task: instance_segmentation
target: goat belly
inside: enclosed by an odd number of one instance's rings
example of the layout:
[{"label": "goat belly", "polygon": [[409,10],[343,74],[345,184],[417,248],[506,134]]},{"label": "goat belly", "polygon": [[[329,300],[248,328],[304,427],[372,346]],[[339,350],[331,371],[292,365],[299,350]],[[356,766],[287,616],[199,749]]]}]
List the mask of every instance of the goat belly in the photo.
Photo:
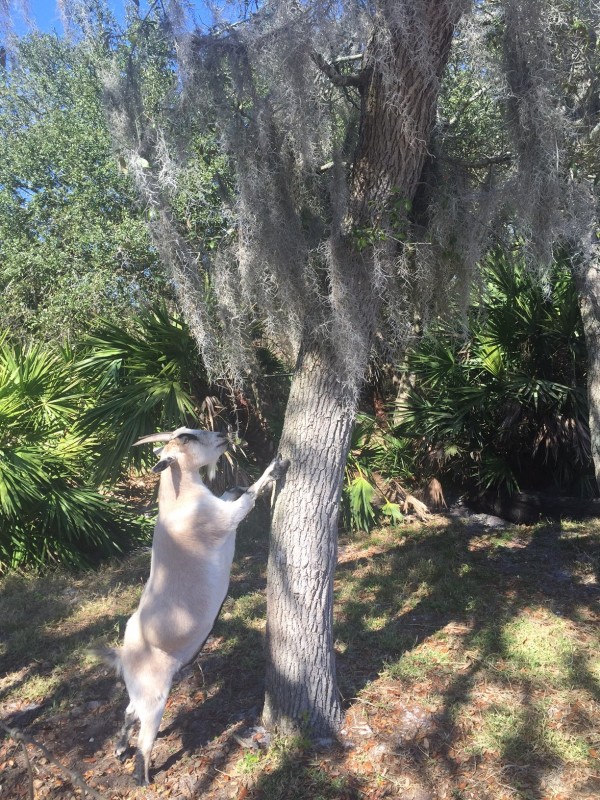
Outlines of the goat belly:
[{"label": "goat belly", "polygon": [[205,525],[194,528],[185,525],[187,513],[173,513],[162,519],[156,527],[154,539],[150,575],[142,597],[138,611],[141,636],[147,644],[171,655],[183,663],[193,658],[209,635],[227,593],[235,545],[235,531],[228,530],[227,535],[215,535],[215,527]]}]

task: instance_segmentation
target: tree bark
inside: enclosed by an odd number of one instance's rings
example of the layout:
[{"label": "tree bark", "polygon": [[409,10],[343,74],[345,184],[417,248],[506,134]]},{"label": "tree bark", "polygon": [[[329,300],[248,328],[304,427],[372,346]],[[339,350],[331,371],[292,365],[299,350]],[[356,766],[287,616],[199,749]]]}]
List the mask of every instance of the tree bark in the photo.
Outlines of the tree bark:
[{"label": "tree bark", "polygon": [[364,59],[360,136],[354,159],[351,192],[351,211],[355,225],[370,221],[385,226],[389,223],[390,201],[405,201],[412,202],[422,173],[435,120],[440,80],[446,65],[456,24],[460,17],[460,3],[455,0],[422,0],[418,3],[383,0],[375,19],[375,29]]},{"label": "tree bark", "polygon": [[[337,550],[337,524],[345,464],[354,422],[354,403],[344,392],[344,376],[339,374],[339,363],[317,339],[308,325],[293,381],[281,441],[281,454],[292,462],[276,502],[273,519],[267,583],[267,656],[266,695],[263,719],[265,725],[287,733],[301,731],[322,737],[329,737],[341,727],[342,709],[336,681],[333,641],[333,582]],[[382,0],[361,75],[362,99],[359,141],[354,159],[348,221],[351,228],[365,225],[391,231],[390,201],[414,198],[434,123],[439,81],[448,57],[455,24],[460,16],[458,0],[422,0],[418,3]],[[368,272],[371,261],[364,253],[349,253],[343,278],[350,294],[360,301],[366,362],[380,299]],[[415,24],[412,38],[402,22],[412,20]],[[393,64],[381,60],[389,56],[391,44]],[[395,247],[395,238],[389,237],[389,249]]]},{"label": "tree bark", "polygon": [[281,454],[292,462],[274,510],[267,578],[267,660],[266,693],[263,720],[266,726],[287,733],[309,731],[313,736],[325,737],[333,735],[341,724],[342,710],[336,683],[333,641],[333,578],[337,555],[337,525],[344,470],[352,431],[353,417],[340,380],[326,353],[315,344],[301,352],[292,383],[280,448]]},{"label": "tree bark", "polygon": [[591,454],[593,461],[597,485],[600,491],[600,264],[592,263],[586,266],[574,267],[573,273],[578,293],[587,351],[587,387]]}]

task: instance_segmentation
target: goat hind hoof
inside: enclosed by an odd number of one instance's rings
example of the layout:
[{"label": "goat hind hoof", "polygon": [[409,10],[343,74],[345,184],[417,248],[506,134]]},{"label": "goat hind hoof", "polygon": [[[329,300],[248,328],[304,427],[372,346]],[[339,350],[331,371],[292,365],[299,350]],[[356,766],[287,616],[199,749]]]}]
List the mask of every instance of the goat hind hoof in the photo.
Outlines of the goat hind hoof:
[{"label": "goat hind hoof", "polygon": [[115,757],[122,763],[126,761],[129,755],[129,746],[124,748],[116,748],[114,752]]}]

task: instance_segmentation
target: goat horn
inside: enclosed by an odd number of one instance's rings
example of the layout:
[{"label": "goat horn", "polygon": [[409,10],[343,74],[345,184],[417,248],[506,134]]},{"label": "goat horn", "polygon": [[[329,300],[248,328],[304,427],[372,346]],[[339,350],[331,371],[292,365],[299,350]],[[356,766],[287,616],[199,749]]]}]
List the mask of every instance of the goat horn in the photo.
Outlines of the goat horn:
[{"label": "goat horn", "polygon": [[166,441],[170,440],[172,436],[172,432],[164,432],[162,433],[157,433],[145,436],[133,443],[133,446],[136,446],[148,443]]}]

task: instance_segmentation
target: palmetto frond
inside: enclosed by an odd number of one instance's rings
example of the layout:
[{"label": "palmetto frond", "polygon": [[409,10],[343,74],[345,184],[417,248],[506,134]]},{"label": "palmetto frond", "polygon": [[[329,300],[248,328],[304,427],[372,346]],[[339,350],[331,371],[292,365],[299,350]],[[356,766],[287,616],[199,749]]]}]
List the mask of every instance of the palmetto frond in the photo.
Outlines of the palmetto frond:
[{"label": "palmetto frond", "polygon": [[558,262],[546,285],[542,285],[519,259],[517,253],[495,252],[485,262],[486,285],[470,311],[467,334],[443,322],[431,328],[410,358],[408,368],[414,375],[416,386],[400,411],[402,415],[401,433],[415,439],[422,462],[434,460],[460,483],[473,482],[478,488],[513,489],[553,484],[565,491],[576,491],[578,481],[587,486],[586,475],[591,466],[585,375],[586,354],[576,294],[569,270]]},{"label": "palmetto frond", "polygon": [[3,340],[0,344],[0,570],[12,566],[41,566],[50,563],[81,564],[120,549],[131,529],[127,514],[98,492],[86,479],[89,463],[96,457],[96,439],[86,435],[78,425],[78,419],[88,396],[87,387],[77,376],[72,363],[65,355],[43,346],[12,346]]},{"label": "palmetto frond", "polygon": [[88,351],[78,364],[78,374],[95,385],[96,399],[93,407],[89,408],[82,422],[84,429],[99,436],[106,445],[97,463],[98,479],[116,478],[127,465],[141,466],[145,453],[132,448],[133,441],[157,429],[168,430],[190,423],[195,428],[201,411],[201,402],[207,390],[202,391],[204,372],[201,362],[187,328],[180,318],[159,307],[141,314],[133,331],[127,332],[108,322],[92,337],[87,340]]}]

